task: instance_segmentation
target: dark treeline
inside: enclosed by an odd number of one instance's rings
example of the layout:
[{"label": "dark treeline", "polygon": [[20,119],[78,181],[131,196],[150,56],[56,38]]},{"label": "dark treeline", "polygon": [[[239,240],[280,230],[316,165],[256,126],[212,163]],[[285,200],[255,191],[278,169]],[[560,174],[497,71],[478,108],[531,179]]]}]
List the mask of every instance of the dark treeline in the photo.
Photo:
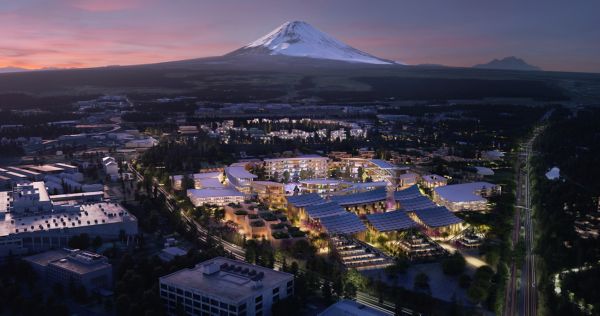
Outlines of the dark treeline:
[{"label": "dark treeline", "polygon": [[[600,191],[600,168],[598,168],[598,157],[600,157],[600,110],[588,108],[574,112],[565,109],[555,111],[548,126],[538,138],[535,147],[537,154],[533,161],[534,190],[533,199],[538,230],[537,252],[542,258],[539,266],[542,270],[541,290],[547,307],[545,311],[553,315],[582,315],[587,314],[577,307],[580,299],[593,306],[594,315],[600,310],[600,291],[597,285],[600,255],[598,240],[593,238],[581,238],[574,229],[574,222],[579,219],[585,219],[586,215],[597,214]],[[563,283],[560,296],[555,294],[552,276],[564,270],[590,265],[594,267],[589,271],[569,274]],[[560,167],[560,180],[549,180],[543,175],[553,166]],[[576,302],[570,302],[569,292],[573,292]]]}]

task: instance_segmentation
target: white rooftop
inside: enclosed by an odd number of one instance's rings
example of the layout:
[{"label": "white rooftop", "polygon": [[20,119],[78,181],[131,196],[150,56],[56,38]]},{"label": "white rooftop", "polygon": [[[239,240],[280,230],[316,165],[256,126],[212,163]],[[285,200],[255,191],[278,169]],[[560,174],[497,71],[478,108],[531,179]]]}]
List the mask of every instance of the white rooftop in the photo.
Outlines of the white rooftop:
[{"label": "white rooftop", "polygon": [[497,186],[493,184],[486,182],[471,182],[473,183],[468,183],[449,185],[438,187],[433,189],[441,198],[447,201],[452,202],[469,202],[486,201],[486,199],[475,193],[483,188],[488,189]]}]

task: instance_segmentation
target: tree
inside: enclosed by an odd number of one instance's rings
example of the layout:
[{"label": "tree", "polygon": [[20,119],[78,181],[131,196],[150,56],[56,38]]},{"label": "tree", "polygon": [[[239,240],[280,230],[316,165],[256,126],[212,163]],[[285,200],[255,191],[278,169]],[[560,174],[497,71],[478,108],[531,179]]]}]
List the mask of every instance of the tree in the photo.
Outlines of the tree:
[{"label": "tree", "polygon": [[355,285],[351,282],[347,282],[344,286],[344,297],[349,298],[355,298],[357,294],[357,289]]},{"label": "tree", "polygon": [[87,249],[90,245],[89,235],[88,235],[84,233],[77,236],[74,236],[70,238],[68,244],[70,248],[77,249]]},{"label": "tree", "polygon": [[332,291],[330,283],[331,282],[325,281],[321,289],[322,294],[324,299],[327,304],[331,303],[332,299]]},{"label": "tree", "polygon": [[286,183],[290,182],[290,172],[287,170],[286,169],[283,173],[283,182]]},{"label": "tree", "polygon": [[454,276],[459,275],[464,271],[466,264],[464,257],[457,251],[452,255],[442,260],[442,269],[445,274]]},{"label": "tree", "polygon": [[416,290],[420,290],[429,291],[429,279],[428,275],[422,272],[415,276],[414,283],[414,289]]}]

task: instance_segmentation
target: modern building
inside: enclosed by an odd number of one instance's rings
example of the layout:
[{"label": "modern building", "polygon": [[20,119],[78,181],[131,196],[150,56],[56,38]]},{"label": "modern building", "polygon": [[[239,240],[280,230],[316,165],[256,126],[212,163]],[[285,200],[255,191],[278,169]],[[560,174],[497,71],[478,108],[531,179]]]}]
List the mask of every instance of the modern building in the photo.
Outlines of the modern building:
[{"label": "modern building", "polygon": [[385,188],[380,188],[370,191],[353,194],[334,196],[330,199],[337,203],[348,211],[361,215],[385,211],[387,208],[387,192]]},{"label": "modern building", "polygon": [[306,155],[292,158],[279,158],[265,159],[264,161],[265,171],[269,179],[280,181],[284,179],[286,174],[289,174],[289,180],[312,178],[324,178],[327,176],[328,168],[328,158],[315,155]]},{"label": "modern building", "polygon": [[107,156],[107,157],[102,158],[102,161],[103,169],[106,175],[112,179],[110,180],[114,180],[118,179],[118,176],[119,168],[115,158]]},{"label": "modern building", "polygon": [[82,286],[89,292],[101,289],[108,290],[112,288],[112,266],[106,257],[92,252],[75,249],[62,249],[60,250],[52,250],[23,258],[23,260],[31,265],[33,269],[39,276],[50,284],[60,284],[66,288],[72,284],[76,286]]},{"label": "modern building", "polygon": [[352,183],[347,182],[342,180],[327,178],[322,179],[307,179],[299,181],[300,185],[300,191],[304,193],[310,193],[327,194],[346,189],[352,186]]},{"label": "modern building", "polygon": [[187,195],[195,206],[199,206],[207,204],[222,206],[232,203],[240,203],[245,200],[245,196],[240,192],[234,189],[228,188],[208,188],[204,189],[187,189]]},{"label": "modern building", "polygon": [[257,176],[249,172],[242,166],[231,166],[225,168],[226,177],[230,184],[232,185],[239,191],[246,194],[250,194],[252,189],[252,181],[257,178]]},{"label": "modern building", "polygon": [[217,257],[199,264],[192,268],[178,271],[160,278],[160,296],[169,315],[175,315],[179,305],[187,315],[235,315],[256,316],[261,315],[270,316],[272,304],[293,295],[294,291],[294,278],[292,274],[281,272],[235,260],[221,257]]},{"label": "modern building", "polygon": [[0,259],[10,254],[19,255],[67,246],[69,238],[85,233],[92,237],[99,236],[105,239],[110,240],[137,235],[138,231],[137,219],[118,204],[105,202],[93,203],[56,203],[51,200],[43,182],[33,182],[15,186],[12,191],[0,192]]},{"label": "modern building", "polygon": [[486,197],[496,195],[501,193],[501,186],[486,182],[473,182],[471,183],[467,183],[443,186],[439,187],[433,189],[433,199],[437,204],[442,205],[455,212],[463,210],[477,211],[486,210],[488,209],[489,205]]},{"label": "modern building", "polygon": [[428,174],[430,175],[425,175],[421,177],[421,185],[422,185],[427,188],[432,189],[436,187],[443,186],[447,185],[448,181],[445,177],[435,174]]},{"label": "modern building", "polygon": [[285,185],[281,183],[269,181],[252,181],[252,191],[256,194],[259,201],[265,204],[271,208],[285,208],[287,205],[287,200],[285,196]]}]

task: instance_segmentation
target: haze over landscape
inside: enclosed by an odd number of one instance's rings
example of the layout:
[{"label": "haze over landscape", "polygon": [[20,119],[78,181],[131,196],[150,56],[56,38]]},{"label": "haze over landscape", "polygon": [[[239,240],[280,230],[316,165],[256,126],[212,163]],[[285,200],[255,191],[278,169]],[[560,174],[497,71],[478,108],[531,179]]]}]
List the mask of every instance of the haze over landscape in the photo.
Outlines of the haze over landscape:
[{"label": "haze over landscape", "polygon": [[600,53],[600,32],[594,23],[600,4],[595,1],[579,1],[567,4],[560,1],[503,1],[485,5],[466,0],[454,1],[379,1],[375,4],[363,1],[328,1],[324,4],[319,1],[180,1],[176,3],[158,0],[85,0],[81,1],[63,0],[51,1],[26,0],[0,3],[0,67],[15,67],[33,69],[53,67],[64,68],[138,64],[223,55],[265,34],[285,21],[304,20],[323,31],[356,48],[387,60],[401,61],[411,65],[428,64],[468,67],[508,56],[517,56],[545,70],[600,72],[600,61],[596,58]]}]

